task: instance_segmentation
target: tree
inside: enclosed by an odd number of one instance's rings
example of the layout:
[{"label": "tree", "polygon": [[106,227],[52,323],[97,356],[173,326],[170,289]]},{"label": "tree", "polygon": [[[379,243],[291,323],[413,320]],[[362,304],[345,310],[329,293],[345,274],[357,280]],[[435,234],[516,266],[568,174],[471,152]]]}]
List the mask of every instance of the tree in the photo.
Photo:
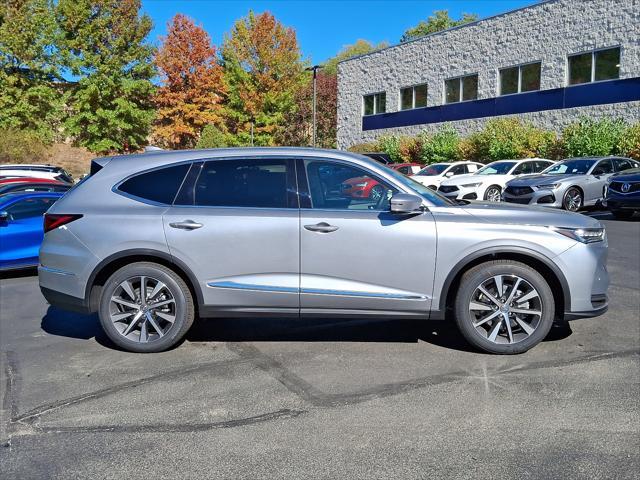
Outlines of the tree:
[{"label": "tree", "polygon": [[[290,146],[310,146],[312,142],[313,117],[312,113],[313,91],[313,76],[309,74],[305,86],[296,93],[296,109],[287,114],[285,118],[284,126],[277,137],[277,143]],[[317,131],[316,146],[324,148],[336,148],[337,121],[337,75],[328,75],[320,71],[317,76]]]},{"label": "tree", "polygon": [[478,14],[473,14],[463,13],[462,17],[457,20],[452,19],[449,15],[448,10],[437,10],[425,21],[420,21],[416,26],[405,31],[400,40],[401,43],[407,42],[414,39],[433,33],[457,26],[462,25],[479,20]]},{"label": "tree", "polygon": [[225,112],[227,128],[235,144],[246,145],[251,143],[253,125],[254,145],[274,145],[276,132],[283,127],[285,116],[295,109],[295,96],[304,81],[303,63],[294,30],[283,26],[271,13],[267,12],[257,15],[250,11],[248,16],[237,21],[232,30],[225,38],[222,50],[222,62],[224,69],[224,78],[227,91],[227,102]]},{"label": "tree", "polygon": [[58,0],[57,17],[61,32],[59,46],[65,66],[78,81],[65,98],[70,113],[65,123],[67,131],[77,143],[95,152],[128,151],[138,149],[146,143],[154,113],[151,100],[154,88],[151,79],[155,73],[152,60],[153,48],[145,42],[152,27],[151,19],[147,15],[139,16],[140,0]]},{"label": "tree", "polygon": [[323,72],[328,75],[337,75],[337,67],[338,63],[349,58],[379,50],[387,47],[389,43],[383,42],[374,45],[367,40],[359,39],[353,44],[344,46],[339,53],[325,62]]},{"label": "tree", "polygon": [[56,62],[54,44],[56,28],[52,0],[4,0],[0,5],[0,129],[10,129],[23,130],[34,133],[40,140],[51,141],[54,137],[59,123],[61,108],[60,95],[56,83],[59,78]]},{"label": "tree", "polygon": [[204,126],[210,124],[220,127],[222,123],[221,115],[223,95],[222,70],[217,61],[216,50],[212,44],[209,36],[202,27],[198,26],[189,18],[178,13],[168,26],[168,32],[156,56],[156,62],[163,84],[157,91],[154,99],[157,111],[154,135],[161,143],[172,148],[194,147]]}]

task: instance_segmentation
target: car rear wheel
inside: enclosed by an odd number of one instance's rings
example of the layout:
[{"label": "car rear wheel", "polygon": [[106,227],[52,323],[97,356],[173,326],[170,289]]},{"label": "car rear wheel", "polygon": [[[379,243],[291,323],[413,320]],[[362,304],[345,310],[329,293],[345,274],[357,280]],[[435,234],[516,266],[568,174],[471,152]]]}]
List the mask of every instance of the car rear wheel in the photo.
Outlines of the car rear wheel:
[{"label": "car rear wheel", "polygon": [[484,198],[485,201],[498,202],[502,201],[501,200],[501,188],[498,186],[493,185],[495,186],[491,186],[485,191]]},{"label": "car rear wheel", "polygon": [[553,323],[555,312],[555,305],[553,295],[547,282],[537,271],[525,264],[509,260],[498,260],[481,264],[469,270],[462,276],[455,302],[455,317],[458,328],[466,340],[472,345],[487,352],[499,354],[512,354],[523,353],[536,345],[546,337]]},{"label": "car rear wheel", "polygon": [[188,287],[181,277],[165,266],[148,262],[141,262],[128,265],[116,271],[107,281],[102,290],[99,308],[99,316],[102,327],[109,338],[117,345],[126,350],[134,352],[158,352],[166,350],[177,344],[182,339],[193,323],[195,314],[192,296]]},{"label": "car rear wheel", "polygon": [[571,186],[566,192],[563,198],[563,208],[568,211],[577,212],[581,208],[583,203],[583,199],[582,194],[579,189]]},{"label": "car rear wheel", "polygon": [[630,219],[633,215],[634,211],[632,210],[611,210],[612,215],[617,219],[623,220]]}]

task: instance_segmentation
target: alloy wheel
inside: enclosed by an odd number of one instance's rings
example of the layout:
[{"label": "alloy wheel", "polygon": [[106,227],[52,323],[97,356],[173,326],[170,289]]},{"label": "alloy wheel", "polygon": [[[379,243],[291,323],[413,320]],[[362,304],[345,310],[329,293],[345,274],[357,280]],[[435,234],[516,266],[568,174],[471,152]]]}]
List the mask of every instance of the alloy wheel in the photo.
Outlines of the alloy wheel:
[{"label": "alloy wheel", "polygon": [[537,290],[526,280],[516,275],[496,275],[481,282],[472,294],[468,307],[473,327],[480,336],[496,344],[512,344],[520,342],[533,334],[540,323],[543,312],[543,307],[541,297]]},{"label": "alloy wheel", "polygon": [[370,196],[369,198],[374,201],[379,201],[382,197],[384,193],[384,189],[381,185],[376,185],[371,189]]},{"label": "alloy wheel", "polygon": [[582,197],[581,193],[577,190],[572,188],[565,194],[565,198],[564,202],[566,210],[574,212],[578,211],[582,204]]},{"label": "alloy wheel", "polygon": [[173,326],[176,319],[176,302],[174,296],[166,284],[150,276],[138,276],[129,278],[118,285],[110,299],[109,308],[109,316],[117,331],[125,338],[141,343],[153,342],[165,336]]},{"label": "alloy wheel", "polygon": [[493,202],[500,202],[501,200],[501,190],[495,187],[490,187],[487,191],[485,195],[486,200]]}]

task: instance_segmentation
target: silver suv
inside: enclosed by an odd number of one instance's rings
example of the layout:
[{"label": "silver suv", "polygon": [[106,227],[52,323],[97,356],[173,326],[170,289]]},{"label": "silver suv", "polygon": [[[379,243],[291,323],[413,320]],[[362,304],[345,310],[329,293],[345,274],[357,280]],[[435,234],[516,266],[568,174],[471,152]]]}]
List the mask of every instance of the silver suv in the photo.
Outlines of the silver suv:
[{"label": "silver suv", "polygon": [[56,307],[98,313],[103,329],[114,343],[127,350],[152,353],[172,347],[184,337],[195,317],[268,316],[361,317],[435,319],[454,318],[462,335],[474,346],[492,353],[521,353],[545,339],[554,319],[597,316],[607,311],[607,244],[604,229],[597,220],[578,214],[512,204],[453,203],[426,187],[366,157],[338,151],[284,148],[261,148],[160,152],[93,160],[91,175],[57,202],[45,216],[45,238],[40,251],[39,282],[45,298]]}]

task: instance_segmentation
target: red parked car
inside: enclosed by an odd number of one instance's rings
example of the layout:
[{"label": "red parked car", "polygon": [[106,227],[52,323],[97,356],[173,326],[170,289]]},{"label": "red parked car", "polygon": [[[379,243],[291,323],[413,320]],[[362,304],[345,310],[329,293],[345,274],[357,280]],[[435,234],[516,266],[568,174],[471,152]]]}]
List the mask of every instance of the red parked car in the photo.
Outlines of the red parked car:
[{"label": "red parked car", "polygon": [[66,192],[72,186],[67,183],[56,180],[44,178],[18,177],[8,177],[4,178],[0,177],[0,195],[11,193],[26,192],[30,191],[34,192],[38,191],[45,192]]},{"label": "red parked car", "polygon": [[[355,177],[343,181],[342,186],[342,194],[355,199],[369,199],[377,202],[386,190],[375,180],[369,177]],[[421,170],[425,166],[415,163],[403,163],[397,164],[386,165],[390,168],[406,175],[411,175]]]}]

